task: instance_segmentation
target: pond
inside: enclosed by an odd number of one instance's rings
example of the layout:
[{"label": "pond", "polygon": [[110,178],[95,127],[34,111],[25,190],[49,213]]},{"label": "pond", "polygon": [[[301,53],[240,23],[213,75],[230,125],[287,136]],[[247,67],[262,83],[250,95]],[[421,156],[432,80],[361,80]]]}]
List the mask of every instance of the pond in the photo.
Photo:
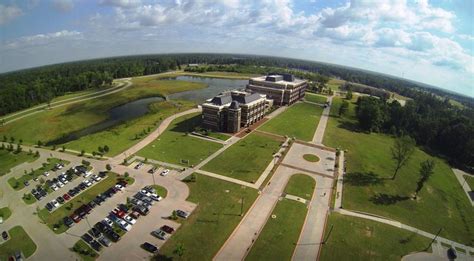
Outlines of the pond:
[{"label": "pond", "polygon": [[148,105],[155,102],[164,101],[163,97],[150,97],[133,101],[113,108],[109,110],[109,114],[106,120],[78,131],[74,132],[55,140],[48,142],[47,146],[48,145],[60,144],[75,140],[83,136],[99,132],[118,125],[127,121],[132,120],[141,116],[145,115],[148,111]]},{"label": "pond", "polygon": [[190,76],[180,76],[172,78],[167,78],[170,80],[178,80],[192,82],[204,83],[208,85],[208,87],[204,89],[194,90],[177,93],[169,95],[169,99],[181,99],[194,101],[198,103],[201,103],[208,99],[213,97],[218,94],[224,91],[236,89],[240,89],[244,88],[248,82],[247,80],[224,79],[220,78],[198,77]]}]

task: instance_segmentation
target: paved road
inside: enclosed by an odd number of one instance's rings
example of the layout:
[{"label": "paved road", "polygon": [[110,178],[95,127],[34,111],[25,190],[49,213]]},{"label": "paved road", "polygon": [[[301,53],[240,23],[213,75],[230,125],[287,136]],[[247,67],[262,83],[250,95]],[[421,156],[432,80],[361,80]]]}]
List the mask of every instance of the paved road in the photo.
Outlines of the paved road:
[{"label": "paved road", "polygon": [[329,96],[331,97],[328,97],[327,101],[329,104],[323,111],[321,116],[316,130],[313,137],[312,142],[318,144],[322,144],[327,123],[330,113],[330,108],[331,110],[333,96]]}]

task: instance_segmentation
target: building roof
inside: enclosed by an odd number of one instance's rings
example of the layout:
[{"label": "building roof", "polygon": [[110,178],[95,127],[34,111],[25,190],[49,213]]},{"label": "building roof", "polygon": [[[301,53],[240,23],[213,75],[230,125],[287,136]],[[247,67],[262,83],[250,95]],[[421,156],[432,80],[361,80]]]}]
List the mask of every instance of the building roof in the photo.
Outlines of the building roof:
[{"label": "building roof", "polygon": [[257,93],[254,93],[243,96],[239,95],[233,95],[232,98],[233,100],[237,101],[242,104],[247,104],[257,100],[261,98],[263,98]]},{"label": "building roof", "polygon": [[221,95],[216,96],[209,102],[216,105],[224,105],[232,102],[232,97],[228,94],[223,94]]},{"label": "building roof", "polygon": [[234,99],[231,103],[230,107],[228,108],[233,109],[235,109],[233,110],[239,109],[239,102],[235,100]]},{"label": "building roof", "polygon": [[289,74],[268,74],[270,75],[256,77],[252,78],[251,79],[256,82],[268,82],[283,85],[295,85],[304,82],[304,80],[296,78],[293,75]]}]

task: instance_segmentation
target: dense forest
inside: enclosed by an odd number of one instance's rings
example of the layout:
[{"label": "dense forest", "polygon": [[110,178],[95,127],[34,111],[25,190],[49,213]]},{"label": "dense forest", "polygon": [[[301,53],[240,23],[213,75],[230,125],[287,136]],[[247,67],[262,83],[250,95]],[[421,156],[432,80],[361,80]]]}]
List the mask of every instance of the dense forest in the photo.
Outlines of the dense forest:
[{"label": "dense forest", "polygon": [[329,77],[335,77],[349,81],[368,85],[396,92],[404,96],[415,97],[420,90],[429,91],[444,97],[450,97],[474,108],[474,100],[437,89],[429,89],[420,84],[389,76],[342,66],[302,60],[274,57],[246,55],[222,54],[164,54],[162,55],[149,55],[118,57],[83,61],[59,64],[0,74],[0,116],[38,104],[46,102],[65,93],[99,87],[105,84],[109,84],[115,78],[146,75],[181,68],[181,64],[202,63],[217,65],[206,69],[253,73],[263,73],[276,68],[290,68],[304,72],[311,72],[317,77],[316,81],[323,81]]},{"label": "dense forest", "polygon": [[357,101],[356,114],[359,122],[359,126],[363,131],[383,132],[395,135],[408,135],[414,138],[418,144],[434,152],[445,155],[449,160],[451,164],[461,166],[472,169],[474,165],[474,114],[470,111],[463,111],[453,107],[448,103],[435,98],[431,94],[421,93],[412,101],[408,101],[405,106],[401,106],[396,100],[388,104],[385,100],[372,97],[359,97]]}]

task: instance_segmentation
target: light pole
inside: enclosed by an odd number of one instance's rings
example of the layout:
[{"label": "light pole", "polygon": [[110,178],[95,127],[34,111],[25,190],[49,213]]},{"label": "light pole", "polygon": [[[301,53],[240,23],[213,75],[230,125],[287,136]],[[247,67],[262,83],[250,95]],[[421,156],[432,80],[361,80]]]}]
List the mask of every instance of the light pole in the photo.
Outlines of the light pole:
[{"label": "light pole", "polygon": [[324,245],[328,240],[330,236],[333,229],[333,225],[331,225],[330,229],[327,236],[326,237],[323,241],[322,244]]}]

